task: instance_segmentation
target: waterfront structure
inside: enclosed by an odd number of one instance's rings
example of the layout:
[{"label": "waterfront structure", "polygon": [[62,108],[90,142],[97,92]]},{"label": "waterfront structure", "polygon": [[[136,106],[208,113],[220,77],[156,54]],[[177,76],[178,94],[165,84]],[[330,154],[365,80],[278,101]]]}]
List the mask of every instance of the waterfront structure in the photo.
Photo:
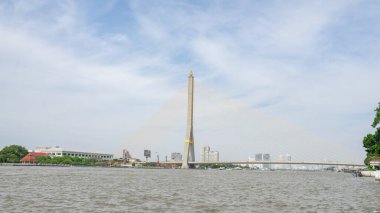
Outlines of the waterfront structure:
[{"label": "waterfront structure", "polygon": [[83,158],[87,158],[99,160],[113,160],[113,154],[109,154],[96,152],[80,151],[77,150],[65,149],[58,146],[56,147],[38,147],[33,151],[35,152],[42,153],[46,153],[51,157],[61,157],[66,156]]},{"label": "waterfront structure", "polygon": [[[259,153],[254,155],[256,156],[253,158],[254,157],[250,157],[249,156],[248,161],[252,162],[253,161],[257,162],[264,161],[270,161],[270,154],[267,154]],[[252,164],[254,165],[250,165],[250,167],[254,168],[265,169],[271,169],[271,164]]]},{"label": "waterfront structure", "polygon": [[208,159],[208,152],[210,151],[210,147],[209,146],[205,146],[201,148],[201,152],[200,156],[201,158],[201,162],[206,162],[210,161]]},{"label": "waterfront structure", "polygon": [[181,168],[185,168],[183,169],[189,168],[189,161],[194,163],[195,159],[194,146],[193,124],[193,102],[194,82],[194,77],[192,72],[191,69],[189,74],[188,81],[188,103],[187,122],[187,126],[184,151],[184,156]]},{"label": "waterfront structure", "polygon": [[136,162],[137,160],[137,159],[132,157],[127,149],[123,149],[123,158],[121,158],[125,161],[123,162]]},{"label": "waterfront structure", "polygon": [[30,152],[24,157],[19,161],[22,163],[36,163],[38,162],[36,158],[34,157],[40,156],[44,157],[49,155],[47,153],[35,152],[31,151],[33,152]]},{"label": "waterfront structure", "polygon": [[219,152],[217,151],[210,151],[209,154],[209,162],[218,162],[219,160]]},{"label": "waterfront structure", "polygon": [[[270,155],[271,154],[263,154],[263,161],[270,161],[271,160]],[[263,169],[271,169],[272,165],[271,167],[271,164],[263,164]]]},{"label": "waterfront structure", "polygon": [[174,161],[181,161],[182,159],[182,154],[180,153],[174,152],[176,153],[171,153],[171,160]]},{"label": "waterfront structure", "polygon": [[[278,157],[278,161],[281,162],[291,162],[291,156],[288,154],[280,154]],[[280,169],[290,169],[292,168],[290,164],[280,164],[275,168]]]},{"label": "waterfront structure", "polygon": [[375,158],[371,160],[370,160],[369,164],[376,170],[380,170],[380,158]]},{"label": "waterfront structure", "polygon": [[205,146],[201,148],[201,162],[218,162],[219,160],[219,152],[217,151],[212,151],[209,146]]}]

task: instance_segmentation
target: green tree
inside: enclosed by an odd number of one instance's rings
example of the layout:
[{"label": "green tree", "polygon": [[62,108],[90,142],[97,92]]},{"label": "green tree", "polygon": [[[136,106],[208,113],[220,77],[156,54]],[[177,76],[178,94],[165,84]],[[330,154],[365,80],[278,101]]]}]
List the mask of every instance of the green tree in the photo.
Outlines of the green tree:
[{"label": "green tree", "polygon": [[380,102],[375,110],[376,114],[373,122],[371,126],[376,129],[374,134],[368,134],[364,137],[363,142],[363,146],[366,150],[367,154],[366,160],[365,158],[364,163],[368,166],[371,159],[375,157],[380,157],[380,124],[379,126],[380,120]]},{"label": "green tree", "polygon": [[22,158],[28,154],[28,150],[25,148],[21,146],[17,145],[11,145],[3,148],[0,152],[0,162],[15,163],[19,162]]},{"label": "green tree", "polygon": [[47,164],[51,164],[51,160],[52,160],[50,156],[37,156],[35,157],[38,163]]}]

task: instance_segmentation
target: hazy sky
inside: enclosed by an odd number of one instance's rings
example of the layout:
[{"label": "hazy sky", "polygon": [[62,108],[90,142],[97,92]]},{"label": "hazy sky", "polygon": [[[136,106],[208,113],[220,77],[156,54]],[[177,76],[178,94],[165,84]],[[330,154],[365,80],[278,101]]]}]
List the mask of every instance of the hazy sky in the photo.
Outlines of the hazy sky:
[{"label": "hazy sky", "polygon": [[380,1],[329,1],[320,1],[0,1],[0,148],[12,144],[20,144],[32,149],[38,146],[59,146],[75,149],[110,152],[121,156],[121,148],[128,148],[133,156],[142,157],[142,149],[147,148],[163,157],[171,152],[183,152],[186,118],[186,86],[189,69],[193,69],[195,76],[195,150],[198,159],[201,145],[210,145],[212,149],[220,151],[221,159],[244,159],[259,152],[271,153],[274,160],[278,154],[290,153],[295,160],[329,160],[361,162],[365,154],[361,144],[363,136],[372,131],[370,124],[374,116],[374,110],[380,100]]}]

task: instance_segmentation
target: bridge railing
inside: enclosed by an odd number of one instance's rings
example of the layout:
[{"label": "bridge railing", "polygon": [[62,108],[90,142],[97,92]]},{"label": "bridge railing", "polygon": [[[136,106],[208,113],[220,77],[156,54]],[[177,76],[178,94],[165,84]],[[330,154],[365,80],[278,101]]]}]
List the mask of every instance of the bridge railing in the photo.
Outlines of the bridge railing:
[{"label": "bridge railing", "polygon": [[[363,164],[349,163],[329,162],[315,162],[295,161],[219,161],[215,162],[189,162],[189,164],[197,165],[206,164],[278,164],[297,165],[319,165],[338,166],[348,166],[361,167],[365,167],[367,166]],[[159,163],[170,164],[182,164],[182,161],[171,161],[167,162],[161,162]]]}]

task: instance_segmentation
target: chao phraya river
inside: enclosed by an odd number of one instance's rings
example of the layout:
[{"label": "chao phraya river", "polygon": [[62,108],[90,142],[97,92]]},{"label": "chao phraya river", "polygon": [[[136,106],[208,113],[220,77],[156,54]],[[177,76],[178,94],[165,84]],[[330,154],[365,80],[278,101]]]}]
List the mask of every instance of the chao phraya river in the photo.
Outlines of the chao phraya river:
[{"label": "chao phraya river", "polygon": [[331,172],[258,171],[246,170],[185,170],[151,169],[95,168],[69,167],[32,167],[0,166],[0,212],[240,212],[380,212],[380,182],[376,182],[373,178],[355,178],[350,174]]}]

